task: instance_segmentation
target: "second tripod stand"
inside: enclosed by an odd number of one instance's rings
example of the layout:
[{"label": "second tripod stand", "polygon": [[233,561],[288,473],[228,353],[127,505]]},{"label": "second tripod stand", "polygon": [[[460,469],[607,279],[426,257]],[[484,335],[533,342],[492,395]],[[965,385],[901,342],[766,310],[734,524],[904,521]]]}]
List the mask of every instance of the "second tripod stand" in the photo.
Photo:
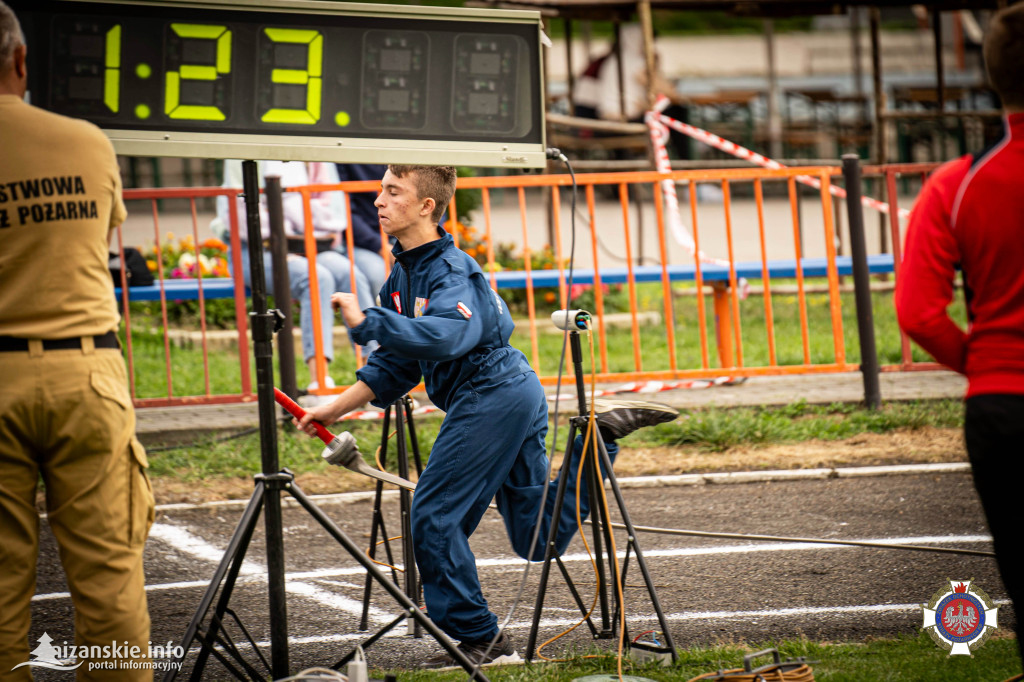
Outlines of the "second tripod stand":
[{"label": "second tripod stand", "polygon": [[[556,562],[566,582],[575,603],[584,617],[594,639],[612,638],[617,630],[616,620],[624,613],[625,605],[622,600],[630,554],[634,553],[648,593],[673,661],[678,657],[650,574],[612,467],[612,463],[602,439],[596,431],[589,438],[588,451],[580,454],[584,458],[582,475],[591,501],[591,522],[601,621],[600,627],[595,625],[564,564],[555,553],[555,541],[559,525],[553,522],[549,532],[526,654],[527,660],[532,660],[537,652],[536,642],[552,561]],[[566,487],[569,482],[574,444],[577,434],[586,431],[590,410],[587,405],[579,332],[568,329],[577,393],[579,414],[570,421],[570,427],[554,503],[556,515],[565,502]],[[613,550],[611,521],[607,505],[598,503],[603,497],[603,478],[608,480],[627,534],[626,554],[621,571],[617,567],[618,558]],[[618,582],[613,613],[610,602],[604,562],[610,573]],[[623,637],[629,641],[623,624]]]},{"label": "second tripod stand", "polygon": [[[404,488],[399,488],[401,543],[401,561],[403,568],[399,569],[392,543],[396,538],[389,535],[383,507],[383,483],[378,480],[375,491],[369,547],[366,553],[370,560],[383,565],[390,570],[392,580],[417,607],[422,606],[421,591],[415,560],[411,528],[411,492]],[[379,453],[377,463],[382,470],[386,468],[389,439],[395,436],[396,466],[400,477],[408,480],[410,476],[410,456],[418,478],[423,468],[413,416],[414,403],[411,397],[407,395],[388,406],[384,412]],[[386,625],[360,644],[364,650],[397,626],[403,619],[407,621],[408,633],[418,638],[424,636],[420,621],[411,617],[399,617]],[[366,578],[359,629],[365,632],[369,627],[370,602],[373,584],[372,576],[368,574]],[[331,667],[339,670],[354,658],[354,649]],[[376,558],[380,545],[384,551],[383,561]]]}]

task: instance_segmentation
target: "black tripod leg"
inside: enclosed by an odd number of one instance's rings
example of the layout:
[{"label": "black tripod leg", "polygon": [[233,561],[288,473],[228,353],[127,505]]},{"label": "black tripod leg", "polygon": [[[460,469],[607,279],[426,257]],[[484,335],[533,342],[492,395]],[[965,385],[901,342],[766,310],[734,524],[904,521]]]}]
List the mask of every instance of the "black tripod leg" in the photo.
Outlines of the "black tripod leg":
[{"label": "black tripod leg", "polygon": [[603,506],[599,502],[602,493],[601,489],[602,483],[599,467],[599,457],[596,442],[600,439],[596,433],[592,434],[585,461],[580,464],[587,467],[584,482],[588,489],[593,545],[593,552],[597,574],[599,603],[601,610],[601,625],[600,638],[608,638],[613,635],[614,627],[609,609],[608,588],[608,577],[605,571],[605,546],[610,554],[607,558],[609,564],[608,569],[611,575],[615,574],[614,564],[616,557],[610,555],[612,544],[607,534],[608,528]]},{"label": "black tripod leg", "polygon": [[672,653],[672,659],[674,663],[678,658],[672,637],[651,576],[639,545],[636,541],[636,532],[632,523],[624,500],[612,467],[611,461],[603,441],[599,441],[599,450],[602,462],[608,474],[611,489],[618,505],[627,533],[636,555],[636,562],[644,579],[649,595],[667,644]]},{"label": "black tripod leg", "polygon": [[[401,518],[403,558],[404,564],[404,583],[405,593],[415,604],[419,605],[419,589],[417,568],[415,560],[411,523],[411,507],[412,501],[411,492],[404,488],[399,490]],[[404,399],[395,402],[396,429],[398,433],[397,448],[397,459],[399,475],[404,479],[409,479],[408,453],[406,437],[406,425],[403,407]],[[422,637],[422,632],[418,626],[418,622],[413,622],[412,633],[416,638]]]},{"label": "black tripod leg", "polygon": [[406,421],[410,439],[410,445],[413,452],[415,468],[418,476],[422,474],[423,466],[414,424],[413,415],[412,400],[410,396],[406,395],[403,399],[405,407]]},{"label": "black tripod leg", "polygon": [[312,502],[298,486],[292,483],[288,487],[289,492],[332,537],[358,561],[407,613],[409,617],[416,619],[473,679],[483,682],[490,682],[485,673],[475,668],[474,664],[427,616],[417,605],[380,571],[378,567],[366,557],[340,527]]},{"label": "black tripod leg", "polygon": [[[384,539],[384,548],[387,554],[388,563],[394,566],[394,559],[391,555],[391,545],[388,541],[387,530],[384,525],[384,513],[381,508],[381,497],[384,493],[384,483],[377,481],[377,492],[374,498],[374,510],[373,521],[370,526],[370,558],[375,558],[377,554],[377,532],[379,528]],[[362,613],[359,617],[359,630],[366,630],[370,628],[370,595],[373,590],[374,582],[371,577],[367,575],[367,581],[362,593]],[[381,429],[381,436],[380,459],[381,467],[387,467],[387,452],[388,430],[391,426],[391,405],[384,409],[384,420]],[[398,581],[398,573],[393,567],[390,574],[396,584]]]},{"label": "black tripod leg", "polygon": [[[226,575],[229,581],[224,585],[224,589],[229,595],[232,590],[261,511],[263,501],[264,483],[257,479],[254,491],[230,540],[228,546],[200,603],[181,640],[181,646],[184,652],[164,677],[165,682],[173,681],[192,643],[195,639],[201,623],[205,617]],[[194,669],[201,672],[209,653],[205,640]]]},{"label": "black tripod leg", "polygon": [[342,658],[330,667],[334,670],[339,670],[354,658],[360,646],[364,651],[381,638],[393,629],[400,623],[408,617],[403,613],[361,643]]},{"label": "black tripod leg", "polygon": [[[564,563],[559,556],[553,558],[560,571],[581,614],[586,615],[589,610],[583,601]],[[598,638],[598,631],[591,618],[587,616],[585,621],[594,638]]]},{"label": "black tripod leg", "polygon": [[[369,555],[371,559],[375,558],[377,544],[378,528],[383,535],[385,544],[388,549],[389,562],[394,565],[390,557],[390,547],[387,543],[387,533],[384,527],[383,516],[381,504],[383,489],[383,482],[377,481],[375,489],[375,499],[371,527],[371,535],[369,549]],[[367,574],[364,587],[364,594],[359,629],[364,631],[368,629],[368,618],[372,585],[372,578]],[[388,438],[388,432],[390,424],[390,405],[384,411],[380,452],[381,467],[386,466],[386,462]],[[393,570],[393,577],[397,583],[397,573]]]},{"label": "black tripod leg", "polygon": [[[372,517],[370,540],[367,554],[371,559],[375,559],[378,542],[378,529],[382,533],[386,543],[388,535],[383,527],[383,520],[381,506],[381,501],[383,489],[383,483],[378,481],[376,487],[374,506]],[[368,618],[372,585],[372,581],[368,575],[364,585],[364,594],[359,629],[368,630]]]},{"label": "black tripod leg", "polygon": [[559,475],[559,482],[557,487],[552,516],[546,541],[545,550],[531,628],[528,638],[526,652],[526,660],[533,660],[536,649],[538,629],[551,567],[551,561],[554,556],[555,543],[560,519],[560,511],[564,502],[566,486],[568,481],[576,429],[574,424],[570,424],[568,441]]}]

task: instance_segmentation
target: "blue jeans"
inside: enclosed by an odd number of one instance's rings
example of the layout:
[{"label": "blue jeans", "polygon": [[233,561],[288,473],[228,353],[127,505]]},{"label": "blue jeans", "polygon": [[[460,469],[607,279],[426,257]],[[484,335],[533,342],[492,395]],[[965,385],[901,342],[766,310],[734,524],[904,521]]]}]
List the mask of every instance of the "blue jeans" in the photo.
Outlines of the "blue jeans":
[{"label": "blue jeans", "polygon": [[[380,254],[371,250],[355,247],[353,257],[356,268],[357,297],[361,308],[365,309],[376,305],[376,298],[387,278],[386,265]],[[345,277],[348,277],[348,271],[349,263],[347,250],[343,244],[335,249],[345,259]]]},{"label": "blue jeans", "polygon": [[[335,291],[350,292],[349,259],[334,251],[330,250],[318,254],[316,272],[318,284],[322,348],[326,359],[329,363],[334,356],[333,339],[334,312],[329,299]],[[314,333],[309,290],[309,264],[305,257],[290,254],[287,260],[291,297],[300,303],[300,321],[303,357],[307,361],[315,355]],[[268,293],[273,293],[273,277],[271,253],[267,250],[263,250],[264,272]],[[247,286],[251,286],[251,275],[248,245],[243,243],[241,253],[244,280]]]}]

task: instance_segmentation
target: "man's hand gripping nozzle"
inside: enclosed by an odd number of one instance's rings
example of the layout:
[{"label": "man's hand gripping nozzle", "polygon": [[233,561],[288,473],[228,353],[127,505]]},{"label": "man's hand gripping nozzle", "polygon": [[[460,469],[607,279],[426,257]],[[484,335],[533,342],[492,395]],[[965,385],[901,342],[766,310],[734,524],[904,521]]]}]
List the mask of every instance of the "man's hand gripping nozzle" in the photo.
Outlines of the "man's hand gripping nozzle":
[{"label": "man's hand gripping nozzle", "polygon": [[[347,432],[335,435],[329,431],[319,422],[313,421],[318,437],[327,444],[322,453],[324,460],[333,465],[337,465],[378,480],[389,483],[411,490],[415,490],[415,484],[396,475],[370,467],[363,460],[353,436]],[[276,401],[296,419],[301,419],[305,414],[304,410],[276,387],[274,391]]]}]

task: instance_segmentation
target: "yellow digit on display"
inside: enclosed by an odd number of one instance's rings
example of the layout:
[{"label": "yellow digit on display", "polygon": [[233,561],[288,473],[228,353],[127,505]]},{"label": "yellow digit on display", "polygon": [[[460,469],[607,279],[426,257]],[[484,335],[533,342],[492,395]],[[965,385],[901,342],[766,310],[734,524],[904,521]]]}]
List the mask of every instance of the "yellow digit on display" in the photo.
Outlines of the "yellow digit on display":
[{"label": "yellow digit on display", "polygon": [[106,33],[105,42],[104,96],[105,105],[114,113],[118,113],[119,109],[120,56],[121,50],[121,25],[115,25]]},{"label": "yellow digit on display", "polygon": [[168,70],[166,74],[165,105],[165,112],[169,118],[178,119],[224,121],[226,117],[219,107],[208,105],[184,105],[180,103],[181,80],[215,80],[220,76],[231,72],[231,32],[224,26],[172,23],[171,28],[179,37],[183,38],[216,40],[216,64],[209,65],[182,64],[178,70]]},{"label": "yellow digit on display", "polygon": [[260,118],[265,123],[314,124],[319,121],[321,114],[322,86],[323,37],[319,31],[313,30],[264,28],[266,34],[273,43],[308,44],[307,68],[303,70],[299,69],[272,69],[271,82],[277,84],[306,85],[307,89],[305,109],[271,108]]}]

